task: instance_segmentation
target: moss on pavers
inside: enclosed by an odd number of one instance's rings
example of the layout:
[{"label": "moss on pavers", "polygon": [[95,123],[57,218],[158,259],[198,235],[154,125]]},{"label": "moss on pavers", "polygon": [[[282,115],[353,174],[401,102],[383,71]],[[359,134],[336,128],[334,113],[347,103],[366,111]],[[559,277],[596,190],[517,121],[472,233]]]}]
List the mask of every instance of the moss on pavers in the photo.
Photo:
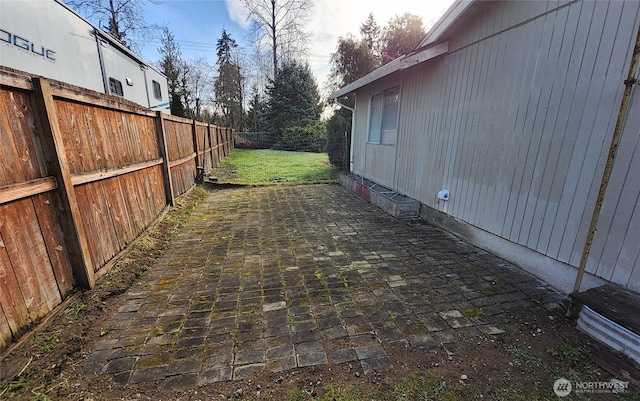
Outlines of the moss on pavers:
[{"label": "moss on pavers", "polygon": [[93,373],[110,373],[121,382],[162,381],[170,388],[246,378],[264,369],[274,371],[358,360],[365,373],[390,363],[384,348],[398,344],[431,349],[443,343],[452,349],[457,335],[498,335],[508,328],[508,311],[514,308],[542,308],[536,301],[562,302],[562,297],[522,272],[504,268],[508,263],[430,226],[397,220],[356,199],[353,195],[334,185],[312,185],[212,191],[177,235],[176,241],[149,273],[145,283],[130,290],[131,302],[114,317],[110,331],[87,363]]}]

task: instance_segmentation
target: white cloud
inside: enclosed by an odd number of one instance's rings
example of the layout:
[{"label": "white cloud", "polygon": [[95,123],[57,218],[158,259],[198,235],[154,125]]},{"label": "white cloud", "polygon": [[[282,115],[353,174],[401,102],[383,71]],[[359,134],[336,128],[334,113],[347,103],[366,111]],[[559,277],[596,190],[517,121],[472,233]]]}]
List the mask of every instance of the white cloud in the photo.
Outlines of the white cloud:
[{"label": "white cloud", "polygon": [[236,0],[224,0],[229,18],[234,22],[238,24],[242,28],[247,30],[250,26],[250,22],[246,14],[245,10],[240,1]]},{"label": "white cloud", "polygon": [[312,70],[315,74],[321,87],[325,83],[329,70],[330,55],[335,51],[339,37],[343,37],[349,34],[359,37],[359,27],[367,18],[371,12],[380,27],[386,26],[390,19],[397,15],[403,15],[406,11],[421,17],[427,29],[442,15],[453,2],[453,0],[430,0],[426,1],[404,0],[383,1],[351,0],[316,0],[315,7],[309,27],[313,34],[311,42],[309,59]]},{"label": "white cloud", "polygon": [[[371,12],[379,26],[384,27],[392,17],[409,12],[421,17],[427,29],[440,17],[453,2],[453,0],[429,0],[425,1],[407,0],[392,0],[394,2],[377,0],[315,0],[308,27],[312,35],[309,48],[309,62],[321,89],[325,84],[330,68],[330,56],[336,49],[338,38],[351,34],[359,38],[359,27],[367,18]],[[229,17],[234,21],[246,29],[249,25],[240,2],[236,0],[225,0]]]}]

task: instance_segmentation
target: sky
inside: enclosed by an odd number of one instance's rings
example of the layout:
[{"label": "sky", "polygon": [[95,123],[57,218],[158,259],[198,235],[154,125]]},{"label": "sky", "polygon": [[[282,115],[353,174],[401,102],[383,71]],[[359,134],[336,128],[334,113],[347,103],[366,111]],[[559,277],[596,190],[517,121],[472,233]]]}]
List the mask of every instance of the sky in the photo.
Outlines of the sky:
[{"label": "sky", "polygon": [[[367,18],[371,12],[379,26],[386,26],[389,20],[395,16],[409,12],[421,17],[427,30],[448,8],[454,0],[396,0],[390,1],[368,0],[313,0],[313,7],[308,27],[311,37],[307,60],[320,88],[324,87],[330,67],[330,56],[335,51],[339,37],[351,34],[359,38],[359,27]],[[241,3],[237,0],[164,0],[162,4],[145,6],[147,22],[168,26],[181,47],[183,58],[204,57],[215,63],[215,44],[224,28],[235,39],[246,54],[251,54],[251,44],[249,36],[249,24],[243,16]],[[142,56],[151,61],[159,60],[157,49],[160,41],[150,41],[142,48]]]}]

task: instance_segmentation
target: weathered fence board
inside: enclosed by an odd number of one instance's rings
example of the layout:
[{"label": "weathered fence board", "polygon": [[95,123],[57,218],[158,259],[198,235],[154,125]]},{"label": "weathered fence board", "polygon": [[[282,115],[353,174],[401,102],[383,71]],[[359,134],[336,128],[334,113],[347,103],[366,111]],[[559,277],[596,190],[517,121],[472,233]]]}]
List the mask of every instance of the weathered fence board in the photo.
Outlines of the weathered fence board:
[{"label": "weathered fence board", "polygon": [[21,72],[0,68],[0,223],[0,351],[7,347],[29,327],[59,305],[76,286],[91,288],[106,266],[160,216],[167,205],[172,205],[176,197],[187,192],[195,183],[197,166],[210,170],[233,146],[229,130],[144,109],[118,98],[39,78],[32,78]]},{"label": "weathered fence board", "polygon": [[11,333],[10,324],[6,317],[6,316],[0,302],[0,349],[7,347],[8,341],[11,337]]},{"label": "weathered fence board", "polygon": [[28,311],[30,320],[34,321],[44,316],[60,302],[60,294],[51,269],[44,265],[48,265],[48,259],[37,225],[37,221],[31,199],[22,199],[2,206],[3,223],[0,230],[10,262],[17,280],[18,288]]},{"label": "weathered fence board", "polygon": [[52,190],[57,189],[57,183],[53,177],[46,177],[14,184],[11,184],[6,186],[0,187],[0,204],[9,202],[23,198],[35,195]]},{"label": "weathered fence board", "polygon": [[58,123],[57,113],[49,81],[35,77],[33,81],[33,101],[37,117],[35,127],[35,131],[44,154],[47,154],[49,174],[54,176],[58,183],[59,189],[60,208],[62,213],[57,214],[65,236],[65,243],[67,247],[75,280],[80,286],[91,288],[95,285],[95,277],[90,268],[92,264],[87,243],[87,237],[82,225],[82,218],[80,214],[74,189],[62,132]]},{"label": "weathered fence board", "polygon": [[[1,334],[4,341],[10,340],[12,335],[19,335],[31,321],[29,314],[29,307],[24,300],[20,291],[20,285],[17,277],[12,265],[6,245],[5,239],[0,228],[0,243],[3,245],[0,248],[0,283],[4,289],[18,289],[18,291],[13,290],[9,291],[0,291],[0,300],[8,325],[3,327]],[[7,221],[0,221],[0,225],[4,226]],[[7,328],[10,330],[3,330]]]},{"label": "weathered fence board", "polygon": [[210,149],[210,145],[208,139],[208,125],[200,123],[195,123],[196,135],[196,139],[198,147],[198,165],[202,167],[206,170],[211,170],[211,164],[209,155]]},{"label": "weathered fence board", "polygon": [[64,235],[56,216],[57,212],[56,207],[60,202],[56,195],[51,192],[47,192],[36,195],[32,198],[38,222],[48,254],[49,261],[52,267],[54,276],[61,295],[63,296],[69,293],[75,284],[71,263],[68,255],[65,251],[64,239]]},{"label": "weathered fence board", "polygon": [[174,198],[183,194],[195,183],[196,167],[196,149],[194,139],[192,121],[174,117],[169,118],[165,117],[165,131],[168,149],[168,158],[171,169],[171,176],[173,184]]},{"label": "weathered fence board", "polygon": [[20,90],[10,91],[0,87],[0,132],[2,136],[0,143],[0,186],[46,177],[46,169],[44,165],[41,151],[35,147],[32,134],[35,118],[28,93]]}]

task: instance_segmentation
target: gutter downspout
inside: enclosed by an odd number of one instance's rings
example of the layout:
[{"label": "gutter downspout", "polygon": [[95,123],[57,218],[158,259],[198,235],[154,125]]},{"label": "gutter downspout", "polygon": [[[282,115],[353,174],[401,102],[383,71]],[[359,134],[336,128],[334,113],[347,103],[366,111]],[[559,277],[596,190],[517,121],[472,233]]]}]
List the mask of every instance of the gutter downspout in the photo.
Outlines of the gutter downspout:
[{"label": "gutter downspout", "polygon": [[[352,108],[340,102],[338,97],[334,98],[334,102],[338,105],[352,112],[351,131],[350,151],[349,158],[349,172],[353,172],[353,167],[354,159],[353,161],[354,149],[354,131],[355,125],[356,107]],[[356,104],[357,106],[357,101]]]},{"label": "gutter downspout", "polygon": [[[574,294],[579,292],[586,267],[587,262],[595,234],[604,199],[613,168],[620,140],[626,119],[631,97],[633,86],[640,82],[635,76],[640,60],[640,26],[639,26],[630,64],[627,78],[624,82],[625,87],[616,123],[612,137],[604,170],[589,229],[573,289]],[[573,298],[570,298],[569,306],[567,310],[566,314],[569,318],[573,311]]]}]

